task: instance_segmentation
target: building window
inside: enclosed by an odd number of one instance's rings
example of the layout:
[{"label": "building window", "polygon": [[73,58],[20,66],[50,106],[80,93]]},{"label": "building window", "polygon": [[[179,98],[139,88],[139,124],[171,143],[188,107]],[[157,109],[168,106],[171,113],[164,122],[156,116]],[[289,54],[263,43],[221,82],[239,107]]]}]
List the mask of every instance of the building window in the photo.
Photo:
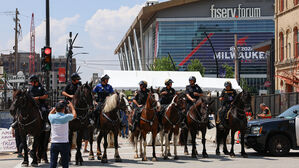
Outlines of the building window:
[{"label": "building window", "polygon": [[280,49],[280,61],[282,62],[284,58],[284,44],[283,33],[281,32],[279,36],[280,45],[279,43]]},{"label": "building window", "polygon": [[284,9],[284,0],[280,0],[280,11],[281,13]]},{"label": "building window", "polygon": [[298,52],[299,48],[299,44],[298,33],[298,29],[296,26],[294,29],[294,58],[297,58],[299,56]]}]

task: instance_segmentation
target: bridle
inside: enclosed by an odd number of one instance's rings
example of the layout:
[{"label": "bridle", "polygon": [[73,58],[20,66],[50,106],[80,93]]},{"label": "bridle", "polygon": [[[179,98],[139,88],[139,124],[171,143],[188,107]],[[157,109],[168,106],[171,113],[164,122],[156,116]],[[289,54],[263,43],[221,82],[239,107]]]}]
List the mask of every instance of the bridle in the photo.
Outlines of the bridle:
[{"label": "bridle", "polygon": [[[179,116],[178,120],[174,123],[169,119],[167,115],[167,111],[165,111],[164,116],[164,117],[169,123],[170,124],[174,127],[179,124],[179,123],[181,119],[180,111],[183,109],[178,108],[178,103],[174,102],[173,101],[172,107],[177,111],[177,115]],[[183,101],[183,98],[182,97],[178,97],[178,102],[181,101]],[[170,109],[170,106],[169,107]]]},{"label": "bridle", "polygon": [[[146,105],[144,109],[150,111],[156,111],[158,107],[157,106],[159,102],[155,100],[155,98],[154,94],[157,94],[155,93],[152,94],[151,92],[150,98],[153,99],[153,103],[151,104],[152,108],[147,108],[147,107]],[[153,120],[148,120],[144,118],[142,116],[139,118],[145,122],[149,123],[150,125],[151,126],[152,126],[156,117],[156,115],[155,113],[152,119]],[[142,115],[143,110],[141,113]]]}]

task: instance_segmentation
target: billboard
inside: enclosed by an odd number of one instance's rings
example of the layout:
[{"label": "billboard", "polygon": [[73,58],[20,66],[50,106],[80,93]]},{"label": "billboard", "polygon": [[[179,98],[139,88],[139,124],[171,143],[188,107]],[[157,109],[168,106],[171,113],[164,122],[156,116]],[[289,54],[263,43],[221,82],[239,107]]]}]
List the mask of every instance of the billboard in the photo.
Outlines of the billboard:
[{"label": "billboard", "polygon": [[60,83],[66,82],[66,78],[65,74],[66,76],[66,72],[65,68],[62,67],[58,69],[59,71],[58,70],[59,80]]}]

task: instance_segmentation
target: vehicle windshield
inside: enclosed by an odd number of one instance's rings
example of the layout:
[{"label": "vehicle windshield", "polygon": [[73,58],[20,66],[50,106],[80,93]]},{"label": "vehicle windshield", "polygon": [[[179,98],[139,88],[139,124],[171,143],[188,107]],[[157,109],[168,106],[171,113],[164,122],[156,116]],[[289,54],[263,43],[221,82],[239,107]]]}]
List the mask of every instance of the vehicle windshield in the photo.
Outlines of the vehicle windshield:
[{"label": "vehicle windshield", "polygon": [[[287,119],[295,118],[299,113],[299,105],[294,105],[296,106],[293,106],[288,109],[284,112],[277,117],[279,118],[289,118]],[[293,112],[296,111],[297,111],[297,113]]]}]

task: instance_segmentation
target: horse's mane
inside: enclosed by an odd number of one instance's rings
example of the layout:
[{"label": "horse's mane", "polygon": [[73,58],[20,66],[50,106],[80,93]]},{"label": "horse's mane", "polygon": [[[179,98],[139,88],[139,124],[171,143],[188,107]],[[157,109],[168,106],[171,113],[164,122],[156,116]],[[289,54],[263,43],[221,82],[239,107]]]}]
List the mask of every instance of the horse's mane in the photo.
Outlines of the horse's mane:
[{"label": "horse's mane", "polygon": [[172,100],[171,102],[167,107],[165,111],[169,111],[168,110],[172,105],[173,103],[174,105],[174,101],[176,98],[177,97],[180,95],[175,95]]},{"label": "horse's mane", "polygon": [[117,104],[118,99],[118,95],[117,94],[113,94],[113,95],[107,97],[104,104],[103,112],[107,113],[108,112],[112,111],[113,110],[117,107],[118,103]]}]

